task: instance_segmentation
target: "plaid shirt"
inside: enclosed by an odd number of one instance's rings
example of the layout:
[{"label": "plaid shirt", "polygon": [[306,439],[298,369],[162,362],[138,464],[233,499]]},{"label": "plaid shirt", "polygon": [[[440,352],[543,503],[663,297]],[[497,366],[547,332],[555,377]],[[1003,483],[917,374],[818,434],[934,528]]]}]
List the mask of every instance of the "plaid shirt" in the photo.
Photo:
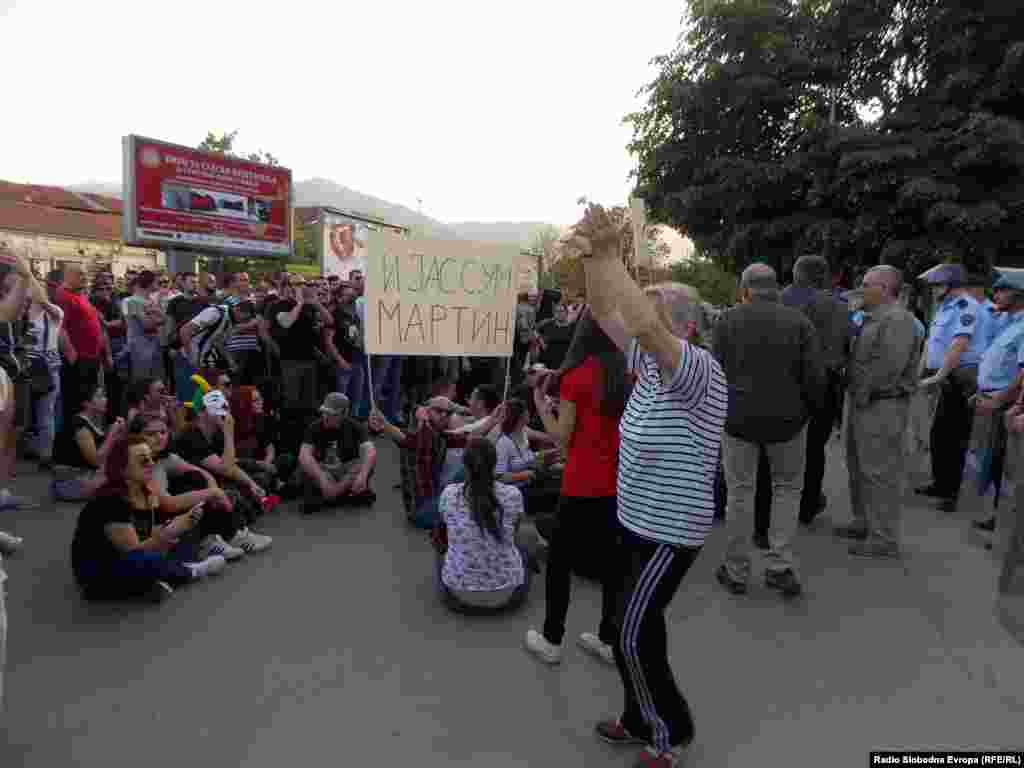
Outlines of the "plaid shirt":
[{"label": "plaid shirt", "polygon": [[424,424],[414,432],[407,432],[404,441],[398,443],[402,449],[401,456],[401,471],[403,491],[403,500],[408,509],[415,509],[416,501],[433,497],[435,490],[435,478],[443,466],[447,449],[464,447],[468,442],[468,435],[450,435],[437,432],[428,424]]}]

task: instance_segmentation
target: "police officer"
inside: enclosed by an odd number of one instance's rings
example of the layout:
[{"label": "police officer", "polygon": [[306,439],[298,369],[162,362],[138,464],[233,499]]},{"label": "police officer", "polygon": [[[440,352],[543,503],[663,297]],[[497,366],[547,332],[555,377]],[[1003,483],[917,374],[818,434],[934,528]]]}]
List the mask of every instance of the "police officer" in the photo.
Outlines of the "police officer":
[{"label": "police officer", "polygon": [[[973,443],[984,447],[991,460],[990,480],[1001,481],[1006,439],[1004,414],[1017,398],[1021,388],[1024,359],[1024,271],[997,272],[993,287],[995,307],[999,310],[1001,331],[983,355],[978,372],[978,393],[975,399],[975,413]],[[996,527],[994,513],[974,522],[974,528],[990,532]]]},{"label": "police officer", "polygon": [[965,286],[968,295],[976,300],[982,308],[979,314],[979,327],[978,332],[983,335],[986,350],[998,335],[1005,329],[1008,323],[1008,316],[994,300],[987,298],[985,291],[988,281],[983,274],[974,272],[967,275]]},{"label": "police officer", "polygon": [[926,348],[926,377],[919,383],[925,388],[939,387],[939,398],[930,436],[933,483],[917,489],[918,494],[941,499],[940,508],[948,512],[954,511],[959,492],[972,426],[973,410],[969,402],[977,387],[977,371],[986,343],[983,331],[979,332],[981,306],[965,289],[966,275],[961,265],[944,264],[926,273],[924,278],[933,288],[933,293],[938,305],[931,326]]},{"label": "police officer", "polygon": [[854,341],[848,369],[846,450],[853,519],[851,523],[835,528],[836,535],[855,540],[848,549],[851,555],[873,558],[898,558],[905,454],[904,446],[911,396],[916,389],[920,347],[913,316],[898,302],[902,278],[899,270],[888,264],[869,269],[862,282],[863,323]]}]

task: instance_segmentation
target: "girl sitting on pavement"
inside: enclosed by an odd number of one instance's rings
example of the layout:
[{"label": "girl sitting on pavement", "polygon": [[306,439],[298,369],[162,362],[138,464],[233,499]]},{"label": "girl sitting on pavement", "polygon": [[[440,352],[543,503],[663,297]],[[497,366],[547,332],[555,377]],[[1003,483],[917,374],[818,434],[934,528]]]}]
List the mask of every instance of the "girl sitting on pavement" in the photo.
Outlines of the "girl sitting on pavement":
[{"label": "girl sitting on pavement", "polygon": [[72,502],[89,500],[106,481],[103,471],[107,455],[116,441],[127,433],[124,419],[118,419],[108,432],[105,428],[105,416],[107,408],[107,398],[103,387],[99,386],[89,395],[89,399],[82,403],[77,414],[59,435],[55,445],[54,458],[56,466],[55,477],[50,487],[55,500]]},{"label": "girl sitting on pavement", "polygon": [[152,491],[154,460],[146,439],[139,434],[116,440],[108,458],[106,483],[84,507],[79,516],[71,547],[72,567],[75,579],[87,600],[147,598],[157,602],[167,599],[177,586],[220,572],[225,566],[225,559],[219,555],[197,562],[183,561],[176,550],[180,538],[195,526],[203,516],[202,506],[173,518],[162,526],[157,523],[158,498]]},{"label": "girl sitting on pavement", "polygon": [[464,453],[466,482],[448,486],[441,494],[439,506],[444,531],[438,538],[443,553],[439,560],[439,585],[444,601],[453,611],[470,614],[493,613],[516,609],[526,600],[530,586],[530,570],[526,567],[527,557],[517,546],[515,539],[523,514],[522,494],[514,487],[497,482],[495,478],[496,453],[492,443],[478,438],[470,441]]}]

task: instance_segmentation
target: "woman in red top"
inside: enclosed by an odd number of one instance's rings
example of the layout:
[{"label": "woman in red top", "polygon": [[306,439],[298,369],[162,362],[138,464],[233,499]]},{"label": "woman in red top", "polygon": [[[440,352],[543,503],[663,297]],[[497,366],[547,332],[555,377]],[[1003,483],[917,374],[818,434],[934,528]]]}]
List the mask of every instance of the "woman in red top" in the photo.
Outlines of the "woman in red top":
[{"label": "woman in red top", "polygon": [[616,573],[608,566],[616,561],[615,549],[619,534],[616,500],[616,484],[619,444],[619,422],[628,399],[629,385],[625,357],[585,309],[560,372],[558,420],[541,386],[533,393],[546,430],[568,448],[558,513],[558,522],[550,544],[546,578],[546,618],[542,634],[532,629],[526,634],[526,647],[544,662],[559,664],[570,595],[572,563],[585,547],[595,563],[599,564],[602,587],[602,615],[598,633],[583,633],[579,639],[580,646],[614,665]]}]

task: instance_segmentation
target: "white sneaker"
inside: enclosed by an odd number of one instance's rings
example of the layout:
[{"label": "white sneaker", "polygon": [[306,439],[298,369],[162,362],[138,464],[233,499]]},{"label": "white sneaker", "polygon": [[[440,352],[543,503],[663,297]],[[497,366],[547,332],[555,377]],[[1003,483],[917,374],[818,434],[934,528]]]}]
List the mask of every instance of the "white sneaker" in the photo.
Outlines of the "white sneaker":
[{"label": "white sneaker", "polygon": [[600,659],[610,665],[615,665],[615,660],[612,646],[601,641],[597,634],[584,632],[580,635],[578,639],[579,646]]},{"label": "white sneaker", "polygon": [[163,581],[156,581],[150,589],[147,594],[148,599],[152,602],[158,604],[164,602],[172,597],[174,593],[174,589],[170,585]]},{"label": "white sneaker", "polygon": [[200,558],[203,559],[215,555],[223,556],[229,562],[241,558],[245,555],[245,551],[241,548],[232,546],[225,541],[220,535],[214,534],[204,538],[200,545],[199,554]]},{"label": "white sneaker", "polygon": [[2,489],[0,492],[0,509],[17,509],[23,511],[32,511],[40,509],[40,504],[35,501],[25,499],[14,495],[7,489]]},{"label": "white sneaker", "polygon": [[541,633],[531,629],[526,633],[525,644],[528,651],[545,663],[552,665],[556,665],[560,663],[561,659],[561,646],[550,643],[546,639]]},{"label": "white sneaker", "polygon": [[21,550],[24,544],[24,540],[20,537],[15,536],[0,530],[0,555],[11,556]]},{"label": "white sneaker", "polygon": [[230,542],[231,546],[241,549],[246,553],[260,552],[270,547],[273,540],[271,537],[258,534],[247,528],[242,528],[236,534]]},{"label": "white sneaker", "polygon": [[196,580],[221,573],[226,568],[226,561],[224,557],[220,555],[212,555],[199,562],[184,564],[192,573],[192,578]]}]

